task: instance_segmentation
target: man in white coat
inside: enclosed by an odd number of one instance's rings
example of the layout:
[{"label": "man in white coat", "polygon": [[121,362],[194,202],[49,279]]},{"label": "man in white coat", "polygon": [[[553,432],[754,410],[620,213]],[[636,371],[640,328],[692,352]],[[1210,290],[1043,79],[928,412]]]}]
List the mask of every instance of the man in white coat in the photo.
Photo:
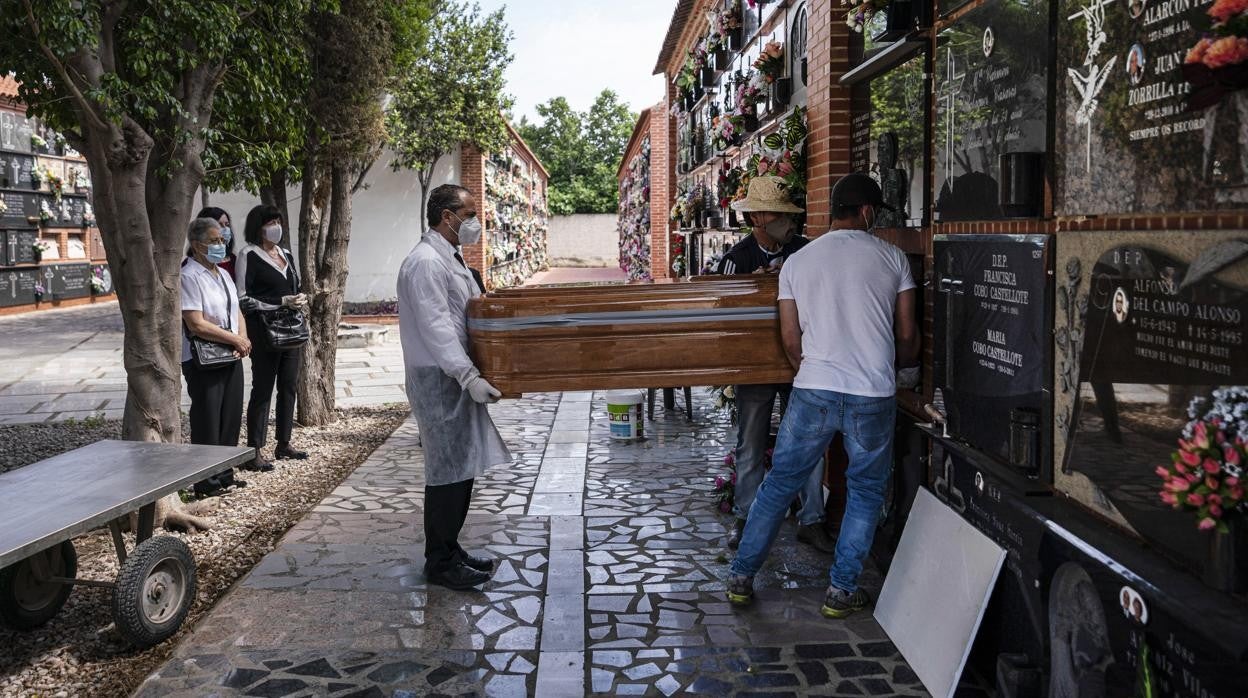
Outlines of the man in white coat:
[{"label": "man in white coat", "polygon": [[511,456],[490,417],[486,405],[497,401],[502,394],[480,376],[469,355],[466,316],[467,302],[481,291],[459,252],[459,246],[475,244],[482,234],[474,197],[463,187],[446,183],[431,192],[426,211],[430,227],[402,264],[398,279],[400,334],[406,373],[406,392],[419,428],[424,454],[426,479],[424,505],[426,577],[430,583],[460,590],[475,587],[490,579],[494,561],[468,554],[457,541],[468,511],[474,479],[492,465],[511,462]]}]

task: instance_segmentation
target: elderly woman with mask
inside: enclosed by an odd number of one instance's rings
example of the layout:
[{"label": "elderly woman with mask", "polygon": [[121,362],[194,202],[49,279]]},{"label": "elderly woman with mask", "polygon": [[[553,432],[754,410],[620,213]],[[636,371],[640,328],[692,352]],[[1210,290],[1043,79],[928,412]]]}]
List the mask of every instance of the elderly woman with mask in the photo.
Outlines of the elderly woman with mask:
[{"label": "elderly woman with mask", "polygon": [[[184,327],[181,358],[183,374],[191,401],[190,414],[191,442],[195,444],[233,446],[238,445],[242,419],[243,370],[240,361],[209,368],[198,367],[193,357],[190,338],[194,337],[233,347],[235,356],[240,359],[250,353],[251,345],[239,308],[237,292],[231,277],[217,266],[226,256],[226,246],[220,224],[215,218],[195,218],[188,228],[189,256],[183,264],[180,279],[182,320]],[[231,486],[242,487],[246,482],[234,479],[232,469],[195,484],[194,489],[198,496],[216,496]]]}]

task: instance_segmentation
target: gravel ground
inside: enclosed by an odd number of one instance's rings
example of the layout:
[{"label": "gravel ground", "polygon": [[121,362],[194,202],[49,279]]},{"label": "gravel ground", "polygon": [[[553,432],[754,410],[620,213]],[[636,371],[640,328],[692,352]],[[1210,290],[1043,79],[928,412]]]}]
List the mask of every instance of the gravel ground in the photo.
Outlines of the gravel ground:
[{"label": "gravel ground", "polygon": [[[115,632],[110,616],[111,592],[100,588],[76,587],[60,614],[44,627],[24,634],[0,628],[0,698],[43,696],[126,696],[170,656],[177,642],[213,605],[275,545],[277,540],[387,438],[407,417],[407,406],[341,410],[338,422],[324,428],[297,428],[294,443],[309,453],[308,461],[281,461],[271,473],[238,472],[250,485],[210,501],[220,503],[212,515],[214,530],[194,535],[172,534],[185,540],[193,552],[198,566],[198,592],[196,601],[181,631],[167,642],[138,653]],[[89,420],[72,423],[0,426],[0,471],[12,469],[105,438],[120,438],[120,421]],[[117,571],[117,561],[106,531],[75,539],[80,578],[113,580]]]}]

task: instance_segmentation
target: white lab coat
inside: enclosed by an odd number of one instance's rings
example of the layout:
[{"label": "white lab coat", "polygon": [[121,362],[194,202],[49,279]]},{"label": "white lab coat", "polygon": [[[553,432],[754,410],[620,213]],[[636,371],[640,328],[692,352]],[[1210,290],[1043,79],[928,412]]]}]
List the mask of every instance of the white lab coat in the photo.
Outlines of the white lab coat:
[{"label": "white lab coat", "polygon": [[483,404],[473,401],[464,386],[479,374],[470,357],[465,314],[468,300],[480,294],[471,272],[454,258],[455,248],[439,233],[429,229],[403,262],[398,277],[400,332],[406,375],[406,392],[419,428],[425,456],[426,483],[432,486],[450,484],[481,476],[489,466],[511,462],[512,458]]}]

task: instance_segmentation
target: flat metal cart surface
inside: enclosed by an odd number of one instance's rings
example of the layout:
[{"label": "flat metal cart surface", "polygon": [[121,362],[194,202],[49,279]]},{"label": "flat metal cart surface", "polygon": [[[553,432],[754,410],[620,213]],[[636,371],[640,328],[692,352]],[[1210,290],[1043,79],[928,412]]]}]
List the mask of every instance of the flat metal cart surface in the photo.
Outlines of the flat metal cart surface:
[{"label": "flat metal cart surface", "polygon": [[[247,448],[105,440],[0,475],[0,622],[18,629],[36,628],[54,617],[66,601],[73,585],[108,587],[113,590],[113,615],[119,631],[139,648],[155,644],[176,633],[195,598],[196,576],[192,552],[179,538],[153,535],[156,502],[166,495],[253,459],[255,449]],[[104,526],[109,527],[120,565],[116,582],[76,579],[76,558],[72,538]],[[135,548],[127,552],[121,532],[121,519],[138,511]]]}]

